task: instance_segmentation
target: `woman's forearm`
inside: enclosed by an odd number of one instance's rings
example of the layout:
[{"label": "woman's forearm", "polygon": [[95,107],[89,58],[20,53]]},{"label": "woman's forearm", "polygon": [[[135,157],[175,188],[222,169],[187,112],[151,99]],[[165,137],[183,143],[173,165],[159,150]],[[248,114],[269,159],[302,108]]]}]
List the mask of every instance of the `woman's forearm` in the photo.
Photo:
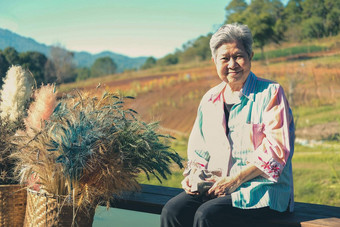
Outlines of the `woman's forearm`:
[{"label": "woman's forearm", "polygon": [[237,180],[237,185],[239,186],[243,183],[248,181],[262,174],[262,171],[259,169],[254,165],[248,164],[245,169],[244,169],[236,176],[235,177],[236,182]]},{"label": "woman's forearm", "polygon": [[255,166],[249,164],[237,175],[236,176],[222,177],[216,178],[218,179],[213,186],[209,189],[208,194],[214,195],[217,196],[223,196],[226,194],[230,194],[236,190],[241,184],[250,180],[262,174],[262,171]]}]

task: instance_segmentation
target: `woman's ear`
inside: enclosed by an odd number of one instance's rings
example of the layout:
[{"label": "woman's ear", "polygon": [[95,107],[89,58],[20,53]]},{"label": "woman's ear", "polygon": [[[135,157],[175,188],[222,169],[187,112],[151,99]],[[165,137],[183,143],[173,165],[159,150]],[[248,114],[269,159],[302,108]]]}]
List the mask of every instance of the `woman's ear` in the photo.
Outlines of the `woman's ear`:
[{"label": "woman's ear", "polygon": [[214,57],[211,57],[212,62],[215,64],[215,62]]}]

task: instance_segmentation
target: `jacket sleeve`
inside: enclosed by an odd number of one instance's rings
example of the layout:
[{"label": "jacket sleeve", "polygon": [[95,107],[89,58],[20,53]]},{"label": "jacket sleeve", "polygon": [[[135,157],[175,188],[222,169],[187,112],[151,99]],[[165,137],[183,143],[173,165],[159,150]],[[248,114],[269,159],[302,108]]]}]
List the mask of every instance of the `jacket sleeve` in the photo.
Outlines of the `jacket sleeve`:
[{"label": "jacket sleeve", "polygon": [[277,183],[278,179],[289,158],[293,153],[294,131],[294,124],[292,115],[288,103],[281,86],[278,86],[264,110],[262,114],[262,124],[254,124],[252,127],[252,135],[251,135],[255,151],[249,161],[262,171],[263,171],[263,176]]},{"label": "jacket sleeve", "polygon": [[187,166],[183,174],[183,175],[187,175],[190,173],[191,169],[202,168],[206,168],[210,158],[209,154],[207,150],[202,130],[203,118],[201,109],[201,105],[198,109],[197,116],[188,141],[188,146],[187,150],[188,160]]}]

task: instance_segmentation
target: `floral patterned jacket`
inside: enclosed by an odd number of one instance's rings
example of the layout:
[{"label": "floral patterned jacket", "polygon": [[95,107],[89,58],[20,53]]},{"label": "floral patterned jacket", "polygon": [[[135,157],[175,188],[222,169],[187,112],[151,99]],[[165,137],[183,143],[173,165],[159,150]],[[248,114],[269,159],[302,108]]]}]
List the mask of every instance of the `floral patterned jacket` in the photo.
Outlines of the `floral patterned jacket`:
[{"label": "floral patterned jacket", "polygon": [[[232,193],[233,206],[246,209],[264,207],[268,206],[272,209],[283,212],[289,206],[291,212],[294,206],[293,191],[293,182],[291,161],[294,149],[294,123],[292,113],[281,86],[274,82],[256,77],[251,71],[241,91],[240,102],[235,104],[230,111],[229,120],[226,120],[224,109],[223,92],[227,83],[223,82],[209,90],[202,98],[188,144],[188,165],[185,174],[190,173],[192,168],[198,165],[203,167],[210,171],[221,171],[224,176],[232,176],[238,174],[248,163],[252,163],[262,171],[262,175],[242,184],[237,190]],[[227,122],[229,127],[229,133],[226,135],[226,126]]]}]

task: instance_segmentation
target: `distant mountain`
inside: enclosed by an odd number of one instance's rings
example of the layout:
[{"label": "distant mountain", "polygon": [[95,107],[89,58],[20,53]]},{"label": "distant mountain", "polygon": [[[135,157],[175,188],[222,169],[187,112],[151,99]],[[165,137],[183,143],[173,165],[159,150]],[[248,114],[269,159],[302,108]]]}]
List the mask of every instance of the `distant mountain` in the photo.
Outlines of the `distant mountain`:
[{"label": "distant mountain", "polygon": [[[117,71],[120,72],[124,71],[126,69],[131,69],[138,68],[143,65],[147,57],[139,57],[133,58],[123,55],[108,51],[106,51],[96,54],[92,54],[84,51],[78,52],[73,51],[76,64],[80,67],[90,67],[97,58],[102,57],[111,57],[117,65]],[[49,56],[51,47],[37,42],[31,38],[21,36],[6,29],[0,29],[0,49],[2,50],[8,47],[14,47],[18,52],[35,51],[45,54],[47,56]]]},{"label": "distant mountain", "polygon": [[0,27],[0,49],[4,49],[7,47],[11,47],[15,48],[18,52],[35,51],[45,54],[47,56],[49,55],[49,51],[50,47],[44,44],[41,44],[37,42],[31,38],[24,37],[10,31],[6,29],[1,29]]},{"label": "distant mountain", "polygon": [[104,57],[111,57],[113,60],[117,65],[117,71],[121,72],[125,69],[129,69],[138,68],[142,65],[143,65],[147,58],[148,57],[139,57],[133,58],[119,54],[108,51],[105,51],[94,55],[87,52],[74,52],[74,57],[79,67],[80,66],[85,66],[90,67],[97,58]]}]

